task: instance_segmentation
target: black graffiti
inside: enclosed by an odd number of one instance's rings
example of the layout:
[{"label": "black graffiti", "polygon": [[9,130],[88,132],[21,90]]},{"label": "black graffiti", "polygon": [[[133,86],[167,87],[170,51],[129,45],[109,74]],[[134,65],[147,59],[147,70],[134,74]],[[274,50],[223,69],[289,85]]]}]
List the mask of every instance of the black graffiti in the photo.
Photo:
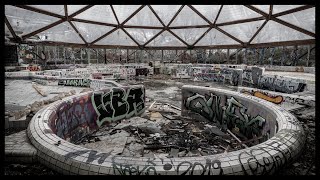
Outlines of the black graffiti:
[{"label": "black graffiti", "polygon": [[89,155],[87,159],[86,163],[90,163],[97,159],[98,159],[98,164],[102,164],[106,159],[106,158],[110,156],[112,151],[111,151],[107,153],[101,153],[97,154],[98,152],[99,151],[91,150],[78,150],[80,151],[70,152],[65,155],[65,157],[66,159],[74,157],[81,156],[81,155],[89,152]]},{"label": "black graffiti", "polygon": [[[236,100],[236,99],[232,97],[227,100],[227,106],[223,107],[220,103],[220,97],[215,95],[211,93],[209,97],[207,94],[207,98],[203,95],[196,93],[194,95],[189,97],[185,102],[185,106],[187,110],[190,110],[197,113],[201,115],[210,121],[218,122],[225,128],[231,129],[235,127],[238,127],[241,133],[245,135],[247,138],[251,138],[255,135],[261,137],[263,128],[265,126],[266,120],[262,117],[258,115],[254,117],[252,117],[245,112],[247,112],[247,108]],[[239,113],[236,113],[236,109],[238,109]]]},{"label": "black graffiti", "polygon": [[[206,159],[206,164],[204,165],[198,162],[190,163],[192,162],[185,161],[180,163],[177,167],[177,171],[178,175],[186,175],[187,173],[191,173],[189,174],[192,175],[194,174],[195,167],[197,167],[197,166],[201,168],[202,172],[197,174],[203,175],[207,175],[216,174],[221,175],[223,174],[223,170],[221,167],[221,162],[218,160],[214,160]],[[180,171],[180,167],[186,164],[189,165],[187,169],[181,172]]]},{"label": "black graffiti", "polygon": [[305,91],[304,90],[307,84],[299,82],[293,79],[286,79],[282,77],[272,76],[260,76],[258,82],[258,86],[260,89],[264,89],[281,92],[288,93],[292,93]]},{"label": "black graffiti", "polygon": [[[249,151],[246,151],[242,152],[238,155],[238,159],[241,165],[242,169],[246,176],[247,175],[263,175],[272,174],[276,171],[280,169],[284,165],[290,163],[292,160],[292,154],[289,148],[287,147],[285,148],[280,146],[287,146],[285,141],[284,138],[277,138],[277,139],[266,143],[265,145],[254,148]],[[265,155],[260,161],[257,156],[261,156],[261,151]],[[277,153],[273,155],[269,153],[273,151],[276,151]],[[279,132],[278,135],[284,134],[288,132]],[[290,132],[290,134],[295,133],[297,136],[297,132]],[[245,166],[247,166],[250,168],[245,168]]]},{"label": "black graffiti", "polygon": [[59,85],[66,86],[70,86],[85,87],[90,87],[91,81],[90,79],[59,79],[58,84]]},{"label": "black graffiti", "polygon": [[157,165],[149,159],[147,160],[147,164],[143,166],[136,166],[129,164],[125,163],[127,164],[118,163],[115,161],[115,157],[113,157],[112,160],[113,172],[114,174],[127,175],[143,175],[141,174],[148,175],[159,175],[156,170],[155,166]]},{"label": "black graffiti", "polygon": [[92,102],[98,117],[96,122],[99,127],[101,126],[103,122],[108,121],[113,121],[125,118],[131,117],[131,116],[140,114],[145,108],[144,99],[145,97],[144,88],[140,87],[130,88],[126,91],[125,89],[121,88],[114,88],[107,92],[94,92],[92,96]]}]

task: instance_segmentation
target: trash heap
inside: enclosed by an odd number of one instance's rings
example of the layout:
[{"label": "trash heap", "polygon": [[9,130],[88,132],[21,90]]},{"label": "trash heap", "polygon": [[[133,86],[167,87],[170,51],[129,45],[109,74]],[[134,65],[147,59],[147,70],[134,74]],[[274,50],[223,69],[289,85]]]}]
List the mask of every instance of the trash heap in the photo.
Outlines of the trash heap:
[{"label": "trash heap", "polygon": [[257,144],[259,138],[248,140],[240,133],[238,128],[230,130],[222,130],[217,123],[201,120],[193,119],[186,117],[182,117],[180,114],[181,109],[172,105],[153,102],[147,110],[142,115],[115,122],[111,122],[104,125],[98,130],[87,135],[73,143],[87,148],[122,156],[137,157],[165,158],[180,157],[188,157],[203,156],[229,152],[239,150]]}]

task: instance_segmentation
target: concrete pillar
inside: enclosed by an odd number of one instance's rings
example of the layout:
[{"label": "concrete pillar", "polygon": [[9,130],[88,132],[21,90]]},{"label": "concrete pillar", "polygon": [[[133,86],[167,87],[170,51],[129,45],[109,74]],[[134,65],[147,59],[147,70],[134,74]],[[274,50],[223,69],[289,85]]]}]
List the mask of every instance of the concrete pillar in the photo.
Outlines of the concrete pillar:
[{"label": "concrete pillar", "polygon": [[126,63],[128,63],[129,53],[129,49],[127,49],[127,52]]},{"label": "concrete pillar", "polygon": [[161,58],[163,64],[163,50],[161,50],[162,55]]},{"label": "concrete pillar", "polygon": [[104,47],[104,63],[107,64],[107,58],[106,53],[106,49]]},{"label": "concrete pillar", "polygon": [[99,63],[98,58],[99,60],[98,55],[98,50],[96,48],[96,52],[97,64]]},{"label": "concrete pillar", "polygon": [[247,59],[247,48],[245,48],[244,56],[243,60],[244,58],[244,64],[248,64]]},{"label": "concrete pillar", "polygon": [[64,64],[66,64],[66,50],[64,46],[63,47],[63,52]]}]

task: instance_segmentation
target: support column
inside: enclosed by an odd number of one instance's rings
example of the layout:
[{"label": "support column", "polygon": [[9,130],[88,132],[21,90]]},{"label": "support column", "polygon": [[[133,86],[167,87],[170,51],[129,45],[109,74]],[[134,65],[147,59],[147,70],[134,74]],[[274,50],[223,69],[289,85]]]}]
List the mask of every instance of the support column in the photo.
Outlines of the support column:
[{"label": "support column", "polygon": [[106,49],[104,47],[104,64],[107,64],[107,60]]},{"label": "support column", "polygon": [[236,64],[238,64],[238,49],[236,49]]},{"label": "support column", "polygon": [[126,63],[128,63],[129,53],[129,49],[127,49],[127,52]]},{"label": "support column", "polygon": [[66,64],[66,50],[64,46],[63,47],[63,52],[64,64]]},{"label": "support column", "polygon": [[308,48],[308,52],[306,66],[308,67],[309,66],[310,54],[310,46],[312,45],[308,45],[307,48]]},{"label": "support column", "polygon": [[281,66],[283,66],[283,64],[285,56],[285,50],[283,45],[282,50],[281,62]]},{"label": "support column", "polygon": [[90,62],[90,51],[87,47],[86,49],[87,53],[87,59],[89,65]]},{"label": "support column", "polygon": [[244,56],[243,60],[244,58],[244,64],[248,65],[246,64],[248,64],[247,61],[247,48],[245,48]]},{"label": "support column", "polygon": [[230,49],[227,49],[227,64],[229,64],[230,56]]},{"label": "support column", "polygon": [[161,50],[162,54],[161,59],[163,64],[163,50]]},{"label": "support column", "polygon": [[98,58],[99,60],[98,54],[98,50],[96,48],[96,53],[97,63],[98,65],[99,61]]}]

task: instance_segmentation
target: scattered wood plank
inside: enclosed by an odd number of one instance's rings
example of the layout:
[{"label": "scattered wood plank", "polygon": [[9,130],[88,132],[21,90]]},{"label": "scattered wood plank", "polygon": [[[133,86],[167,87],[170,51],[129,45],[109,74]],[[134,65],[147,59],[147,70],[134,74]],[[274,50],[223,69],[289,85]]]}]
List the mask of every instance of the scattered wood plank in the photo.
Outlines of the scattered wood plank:
[{"label": "scattered wood plank", "polygon": [[233,137],[240,143],[241,143],[242,146],[246,148],[248,148],[248,146],[246,144],[242,143],[242,141],[228,129],[227,128],[227,132]]},{"label": "scattered wood plank", "polygon": [[36,85],[34,84],[32,84],[32,86],[38,93],[44,97],[45,97],[48,95]]}]

